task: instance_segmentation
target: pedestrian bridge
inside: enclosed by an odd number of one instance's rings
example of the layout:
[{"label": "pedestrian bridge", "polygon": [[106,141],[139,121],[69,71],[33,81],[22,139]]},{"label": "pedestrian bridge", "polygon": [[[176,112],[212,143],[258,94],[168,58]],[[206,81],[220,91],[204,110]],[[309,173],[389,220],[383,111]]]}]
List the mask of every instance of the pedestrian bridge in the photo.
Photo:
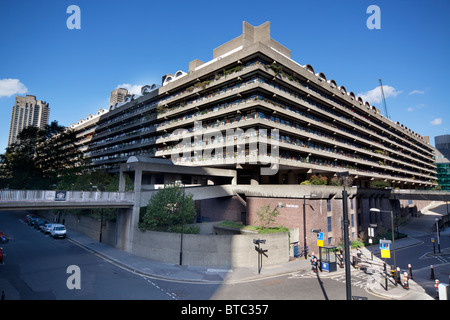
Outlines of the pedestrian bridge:
[{"label": "pedestrian bridge", "polygon": [[36,210],[57,209],[112,208],[131,208],[134,204],[134,192],[112,192],[90,191],[65,191],[43,190],[0,190],[0,210]]}]

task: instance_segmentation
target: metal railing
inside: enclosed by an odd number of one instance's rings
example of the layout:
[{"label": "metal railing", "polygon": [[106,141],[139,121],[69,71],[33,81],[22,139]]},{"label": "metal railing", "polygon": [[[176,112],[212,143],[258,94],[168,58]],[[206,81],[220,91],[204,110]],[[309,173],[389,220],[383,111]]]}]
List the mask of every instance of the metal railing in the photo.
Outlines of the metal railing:
[{"label": "metal railing", "polygon": [[43,190],[0,190],[0,202],[20,202],[24,201],[35,202],[48,202],[59,201],[82,202],[132,202],[134,199],[134,192],[112,192],[90,191],[65,191]]}]

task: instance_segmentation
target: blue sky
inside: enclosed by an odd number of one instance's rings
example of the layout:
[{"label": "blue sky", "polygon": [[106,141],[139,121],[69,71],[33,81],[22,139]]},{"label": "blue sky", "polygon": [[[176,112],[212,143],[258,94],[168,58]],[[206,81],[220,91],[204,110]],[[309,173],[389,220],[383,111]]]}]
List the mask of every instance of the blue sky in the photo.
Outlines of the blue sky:
[{"label": "blue sky", "polygon": [[[419,134],[430,137],[433,146],[435,136],[450,133],[449,99],[450,39],[450,0],[415,1],[385,0],[258,1],[236,0],[227,1],[61,0],[0,0],[0,154],[7,146],[11,114],[16,95],[30,94],[50,103],[50,121],[57,120],[59,124],[67,126],[109,105],[109,93],[122,84],[131,88],[147,84],[160,83],[162,75],[180,70],[188,72],[188,63],[196,58],[206,62],[212,59],[212,49],[242,34],[242,20],[255,26],[271,21],[271,37],[291,50],[291,57],[299,63],[312,65],[316,72],[321,72],[347,89],[363,96],[384,113],[384,108],[379,93],[379,78],[383,80],[389,117],[394,121],[398,121]],[[67,29],[66,21],[71,15],[66,12],[69,5],[78,5],[81,11],[81,29]],[[366,24],[372,13],[365,12],[371,4],[380,7],[380,29],[369,29]]]}]

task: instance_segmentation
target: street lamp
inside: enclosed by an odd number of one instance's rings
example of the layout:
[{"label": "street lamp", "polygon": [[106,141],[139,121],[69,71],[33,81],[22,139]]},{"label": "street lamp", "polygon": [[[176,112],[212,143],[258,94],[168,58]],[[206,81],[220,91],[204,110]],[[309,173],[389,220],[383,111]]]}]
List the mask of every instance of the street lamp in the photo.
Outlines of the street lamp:
[{"label": "street lamp", "polygon": [[[306,195],[304,195],[303,198],[303,226],[304,244],[304,253],[305,261],[307,258],[307,244],[306,225]],[[309,199],[316,196],[315,194],[311,194],[309,197]],[[310,208],[314,211],[314,208],[309,203]]]},{"label": "street lamp", "polygon": [[390,213],[391,219],[391,229],[392,239],[393,249],[394,265],[394,269],[392,270],[396,270],[396,260],[395,245],[394,226],[393,211],[387,211],[381,210],[377,208],[370,208],[370,212],[389,213]]},{"label": "street lamp", "polygon": [[438,253],[440,253],[440,242],[439,227],[439,219],[437,218],[435,218],[436,224],[436,228],[438,243]]},{"label": "street lamp", "polygon": [[351,300],[351,285],[350,262],[350,257],[349,234],[349,225],[347,205],[347,193],[345,187],[347,182],[347,178],[349,174],[348,170],[343,172],[339,172],[335,174],[338,176],[343,178],[343,189],[342,193],[343,205],[343,217],[344,239],[345,270],[346,278],[346,296],[347,300]]},{"label": "street lamp", "polygon": [[180,251],[179,264],[182,265],[182,258],[183,242],[184,224],[184,209],[185,191],[185,185],[180,181],[176,181],[176,183],[180,184],[183,188],[182,206],[181,207],[182,212],[181,231],[180,247]]}]

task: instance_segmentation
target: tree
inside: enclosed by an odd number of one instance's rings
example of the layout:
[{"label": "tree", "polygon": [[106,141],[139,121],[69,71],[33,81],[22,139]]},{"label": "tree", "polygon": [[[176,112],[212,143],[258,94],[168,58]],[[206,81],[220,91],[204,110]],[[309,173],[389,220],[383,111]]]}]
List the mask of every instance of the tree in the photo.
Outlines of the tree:
[{"label": "tree", "polygon": [[[140,223],[139,227],[144,230],[146,229],[158,231],[178,231],[182,223],[193,223],[196,213],[192,194],[185,194],[183,198],[183,187],[178,184],[170,185],[166,184],[163,189],[159,189],[150,199]],[[184,232],[190,232],[187,227]]]},{"label": "tree", "polygon": [[268,228],[273,227],[272,225],[276,220],[276,218],[280,213],[277,207],[276,206],[272,209],[271,209],[269,204],[262,206],[257,212],[257,214],[259,218],[256,222],[260,224],[264,228]]},{"label": "tree", "polygon": [[85,163],[82,156],[76,145],[76,135],[72,130],[68,130],[63,126],[58,125],[57,121],[53,121],[50,125],[46,125],[44,129],[32,126],[24,128],[18,135],[19,142],[10,145],[6,150],[5,154],[1,155],[0,160],[3,172],[0,177],[0,187],[15,189],[45,189],[52,188],[58,181],[62,177],[66,175],[74,175],[85,171]]}]

